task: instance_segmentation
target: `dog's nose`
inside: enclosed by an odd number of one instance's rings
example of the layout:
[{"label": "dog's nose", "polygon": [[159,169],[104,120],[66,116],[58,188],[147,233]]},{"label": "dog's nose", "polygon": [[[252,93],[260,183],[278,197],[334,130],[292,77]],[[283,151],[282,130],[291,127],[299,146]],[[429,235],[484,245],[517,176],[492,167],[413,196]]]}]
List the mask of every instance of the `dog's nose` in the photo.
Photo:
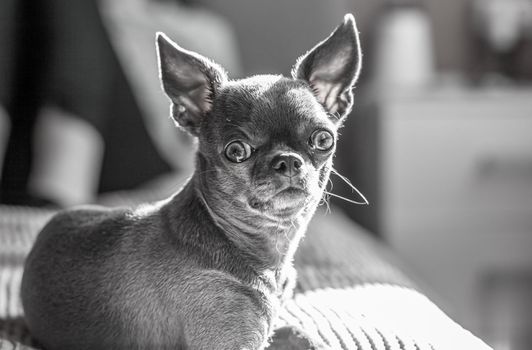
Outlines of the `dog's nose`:
[{"label": "dog's nose", "polygon": [[300,173],[303,165],[303,161],[302,157],[294,153],[283,153],[276,156],[272,159],[271,166],[275,171],[283,175],[288,176],[293,176]]}]

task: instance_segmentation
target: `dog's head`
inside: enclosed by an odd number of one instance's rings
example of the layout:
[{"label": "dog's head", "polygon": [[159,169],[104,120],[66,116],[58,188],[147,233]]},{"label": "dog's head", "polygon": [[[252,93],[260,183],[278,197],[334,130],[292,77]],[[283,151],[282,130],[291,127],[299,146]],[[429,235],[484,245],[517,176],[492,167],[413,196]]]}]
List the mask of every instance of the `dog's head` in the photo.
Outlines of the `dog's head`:
[{"label": "dog's head", "polygon": [[311,204],[320,200],[329,175],[338,135],[337,131],[353,104],[352,89],[359,74],[361,55],[356,25],[352,15],[346,15],[342,24],[327,38],[298,59],[292,70],[292,79],[280,76],[262,75],[240,80],[229,80],[221,67],[199,54],[181,48],[162,34],[156,35],[162,85],[171,102],[171,114],[177,124],[199,139],[199,144],[196,173],[203,193],[211,201],[228,204],[244,213],[258,213],[279,219],[291,219]]}]

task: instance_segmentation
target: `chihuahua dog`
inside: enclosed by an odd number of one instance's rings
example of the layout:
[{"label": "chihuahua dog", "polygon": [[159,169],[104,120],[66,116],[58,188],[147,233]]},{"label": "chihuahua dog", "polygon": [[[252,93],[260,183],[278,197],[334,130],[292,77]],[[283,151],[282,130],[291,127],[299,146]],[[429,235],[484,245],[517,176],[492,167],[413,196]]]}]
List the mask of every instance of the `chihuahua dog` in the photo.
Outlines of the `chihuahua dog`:
[{"label": "chihuahua dog", "polygon": [[360,70],[361,52],[354,18],[349,13],[331,35],[298,59],[292,70],[292,78],[273,75],[261,75],[239,80],[229,80],[223,69],[205,57],[182,48],[159,32],[156,39],[162,86],[171,102],[171,114],[176,123],[198,139],[195,173],[178,193],[165,201],[130,209],[112,209],[90,206],[60,212],[42,229],[26,262],[22,283],[22,301],[28,326],[35,340],[46,350],[96,349],[203,349],[207,350],[258,349],[310,349],[323,347],[291,328],[273,329],[277,312],[294,287],[295,272],[292,262],[295,250],[322,196],[332,165],[339,128],[354,104],[352,91]]}]

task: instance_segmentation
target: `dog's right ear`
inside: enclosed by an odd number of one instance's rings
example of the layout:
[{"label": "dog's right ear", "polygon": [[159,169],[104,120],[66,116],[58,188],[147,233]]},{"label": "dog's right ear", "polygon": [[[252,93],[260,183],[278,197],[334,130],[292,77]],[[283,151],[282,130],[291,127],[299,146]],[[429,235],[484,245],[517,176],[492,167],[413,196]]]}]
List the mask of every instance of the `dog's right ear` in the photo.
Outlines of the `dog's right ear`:
[{"label": "dog's right ear", "polygon": [[212,104],[218,89],[227,78],[225,71],[217,64],[194,52],[186,50],[170,40],[164,33],[157,32],[156,39],[160,78],[163,90],[172,102],[171,111],[172,116],[179,126],[195,136],[199,136],[201,121],[212,110]]}]

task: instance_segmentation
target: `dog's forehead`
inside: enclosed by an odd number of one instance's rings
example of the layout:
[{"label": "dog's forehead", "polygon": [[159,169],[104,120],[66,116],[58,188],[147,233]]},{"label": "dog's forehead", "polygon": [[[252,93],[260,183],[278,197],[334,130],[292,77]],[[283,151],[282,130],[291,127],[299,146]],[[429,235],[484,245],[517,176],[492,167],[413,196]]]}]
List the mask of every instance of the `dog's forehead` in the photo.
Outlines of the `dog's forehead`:
[{"label": "dog's forehead", "polygon": [[236,124],[244,127],[251,123],[254,129],[261,128],[265,129],[303,127],[307,124],[315,121],[320,118],[325,118],[323,107],[319,103],[306,83],[279,76],[262,75],[241,80],[233,81],[222,90],[221,97],[225,121],[229,121],[232,125]]}]

